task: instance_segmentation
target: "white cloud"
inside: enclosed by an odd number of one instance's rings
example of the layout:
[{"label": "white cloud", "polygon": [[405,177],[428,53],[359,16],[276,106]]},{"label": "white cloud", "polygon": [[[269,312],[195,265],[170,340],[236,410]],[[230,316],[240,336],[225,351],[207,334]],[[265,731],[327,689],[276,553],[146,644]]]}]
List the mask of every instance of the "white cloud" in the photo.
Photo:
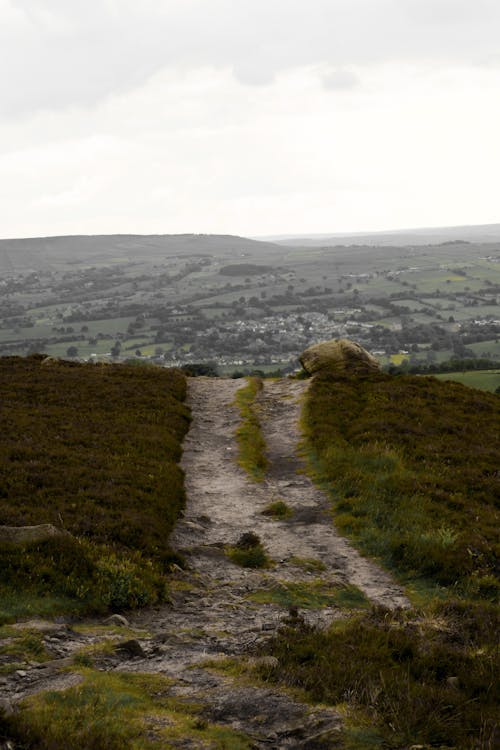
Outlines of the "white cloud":
[{"label": "white cloud", "polygon": [[242,83],[269,85],[277,73],[290,68],[324,64],[334,69],[376,63],[428,60],[440,64],[464,63],[485,64],[498,63],[498,34],[500,27],[500,4],[495,0],[306,0],[186,0],[120,0],[2,0],[0,7],[1,90],[0,110],[3,114],[26,113],[42,108],[62,108],[78,104],[89,106],[110,95],[142,85],[151,74],[171,66],[193,69],[205,66],[231,68]]},{"label": "white cloud", "polygon": [[0,165],[0,236],[91,232],[232,232],[255,234],[357,230],[436,224],[498,221],[496,176],[500,168],[497,134],[500,127],[499,68],[491,63],[497,51],[500,4],[486,0],[257,0],[143,0],[139,3],[128,0],[0,0]]}]

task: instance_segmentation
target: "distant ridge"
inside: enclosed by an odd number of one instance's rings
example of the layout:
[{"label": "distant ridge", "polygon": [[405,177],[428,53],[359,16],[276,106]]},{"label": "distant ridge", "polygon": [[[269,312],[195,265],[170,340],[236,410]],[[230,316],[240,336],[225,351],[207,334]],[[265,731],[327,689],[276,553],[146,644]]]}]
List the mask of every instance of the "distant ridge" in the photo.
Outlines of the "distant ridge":
[{"label": "distant ridge", "polygon": [[408,229],[371,232],[289,235],[281,235],[256,238],[282,245],[299,246],[371,245],[399,246],[437,244],[448,241],[457,241],[462,240],[467,242],[484,243],[500,241],[500,223],[490,224]]},{"label": "distant ridge", "polygon": [[128,261],[140,261],[146,259],[153,262],[159,262],[168,257],[211,254],[217,253],[236,258],[251,251],[254,256],[261,254],[266,258],[270,250],[279,250],[276,244],[232,235],[185,234],[160,235],[114,234],[112,235],[77,235],[34,238],[4,239],[0,241],[0,271],[4,268],[12,272],[29,270],[38,271],[60,263],[74,264],[83,263],[89,265],[113,262],[118,258]]}]

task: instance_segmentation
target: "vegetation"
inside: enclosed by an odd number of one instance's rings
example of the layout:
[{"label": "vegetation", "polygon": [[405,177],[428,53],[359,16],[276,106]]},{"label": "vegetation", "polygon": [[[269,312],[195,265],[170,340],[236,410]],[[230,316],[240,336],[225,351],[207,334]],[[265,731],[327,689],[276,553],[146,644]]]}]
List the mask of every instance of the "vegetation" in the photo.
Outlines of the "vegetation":
[{"label": "vegetation", "polygon": [[315,378],[309,390],[304,419],[307,438],[318,477],[331,492],[338,527],[353,538],[365,552],[379,557],[392,568],[409,577],[424,577],[464,595],[494,596],[496,589],[494,571],[498,546],[498,515],[494,500],[498,491],[498,435],[500,403],[495,395],[472,390],[455,383],[442,383],[432,378],[377,374],[364,378],[339,377],[333,380],[327,375]]},{"label": "vegetation", "polygon": [[283,520],[289,518],[293,515],[293,509],[284,501],[279,499],[270,503],[262,512],[262,514],[271,518],[278,520]]},{"label": "vegetation", "polygon": [[305,406],[304,425],[307,446],[316,477],[332,495],[336,523],[364,552],[379,557],[420,596],[421,608],[392,612],[377,607],[321,630],[300,623],[284,628],[263,651],[277,657],[277,666],[262,677],[304,689],[313,701],[348,706],[344,743],[346,747],[407,747],[492,748],[498,738],[496,678],[500,664],[497,637],[498,611],[495,605],[498,583],[494,573],[497,556],[498,522],[494,500],[498,486],[498,431],[500,406],[498,397],[432,378],[405,376],[395,378],[381,373],[357,378],[324,374],[313,379]]},{"label": "vegetation", "polygon": [[262,568],[270,566],[271,562],[258,536],[252,532],[246,532],[241,536],[236,545],[227,548],[226,552],[229,558],[236,564],[246,568]]},{"label": "vegetation", "polygon": [[[262,673],[263,678],[304,689],[314,701],[336,705],[348,704],[352,723],[360,729],[366,721],[375,735],[357,743],[357,747],[372,747],[374,737],[378,746],[396,748],[412,746],[491,749],[495,744],[496,711],[499,696],[494,693],[498,670],[498,653],[495,647],[497,620],[495,607],[485,602],[472,605],[459,602],[447,602],[433,606],[432,616],[375,609],[335,623],[325,631],[299,623],[297,627],[285,627],[263,651],[277,657],[277,667]],[[347,729],[344,746],[350,747]]]},{"label": "vegetation", "polygon": [[247,381],[247,385],[237,390],[236,397],[236,405],[240,408],[241,421],[236,433],[239,450],[238,463],[256,483],[263,481],[268,463],[265,454],[265,442],[261,430],[255,401],[263,386],[261,378],[249,377]]},{"label": "vegetation", "polygon": [[181,452],[180,442],[188,427],[188,411],[184,405],[185,379],[179,371],[118,365],[85,365],[44,359],[40,354],[26,358],[0,358],[0,398],[3,414],[0,445],[0,524],[18,526],[50,523],[69,532],[67,536],[21,546],[5,543],[0,550],[0,615],[5,621],[24,614],[47,614],[58,611],[79,611],[140,606],[166,598],[164,574],[173,554],[168,544],[168,536],[184,503],[183,476],[178,464]]},{"label": "vegetation", "polygon": [[23,748],[42,750],[59,750],[64,747],[78,748],[78,750],[152,750],[174,746],[190,737],[194,746],[212,747],[216,750],[249,750],[251,743],[242,733],[207,722],[200,715],[200,708],[170,697],[170,683],[164,676],[118,673],[104,673],[82,668],[82,683],[62,692],[48,692],[26,699],[22,702],[23,711],[0,719],[0,739],[4,733],[21,743]]},{"label": "vegetation", "polygon": [[304,582],[296,582],[282,581],[269,588],[264,588],[251,594],[249,598],[254,601],[261,603],[273,603],[288,609],[293,607],[304,609],[332,607],[353,608],[366,607],[368,603],[366,597],[356,586],[350,585],[333,584],[320,579],[314,580],[310,579]]}]

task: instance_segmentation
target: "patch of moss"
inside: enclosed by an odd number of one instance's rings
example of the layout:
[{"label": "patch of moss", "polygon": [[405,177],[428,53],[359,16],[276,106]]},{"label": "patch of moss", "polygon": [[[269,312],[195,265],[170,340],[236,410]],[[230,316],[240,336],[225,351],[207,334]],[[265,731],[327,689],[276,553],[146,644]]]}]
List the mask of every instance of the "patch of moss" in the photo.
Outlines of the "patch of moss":
[{"label": "patch of moss", "polygon": [[352,585],[333,585],[320,579],[301,582],[293,582],[283,581],[270,587],[258,590],[249,595],[250,600],[264,604],[276,604],[285,608],[296,607],[300,609],[320,609],[326,607],[359,608],[368,606],[368,601],[363,593],[356,587]]}]

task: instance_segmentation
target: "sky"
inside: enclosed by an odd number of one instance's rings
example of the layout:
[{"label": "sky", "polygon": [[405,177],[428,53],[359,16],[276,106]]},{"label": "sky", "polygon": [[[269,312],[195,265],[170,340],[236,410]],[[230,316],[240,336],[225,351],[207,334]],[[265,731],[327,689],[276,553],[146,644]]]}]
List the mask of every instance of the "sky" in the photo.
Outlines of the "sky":
[{"label": "sky", "polygon": [[500,221],[500,0],[0,0],[0,237],[122,233],[222,233],[254,236],[369,231],[419,227],[494,223]]}]

